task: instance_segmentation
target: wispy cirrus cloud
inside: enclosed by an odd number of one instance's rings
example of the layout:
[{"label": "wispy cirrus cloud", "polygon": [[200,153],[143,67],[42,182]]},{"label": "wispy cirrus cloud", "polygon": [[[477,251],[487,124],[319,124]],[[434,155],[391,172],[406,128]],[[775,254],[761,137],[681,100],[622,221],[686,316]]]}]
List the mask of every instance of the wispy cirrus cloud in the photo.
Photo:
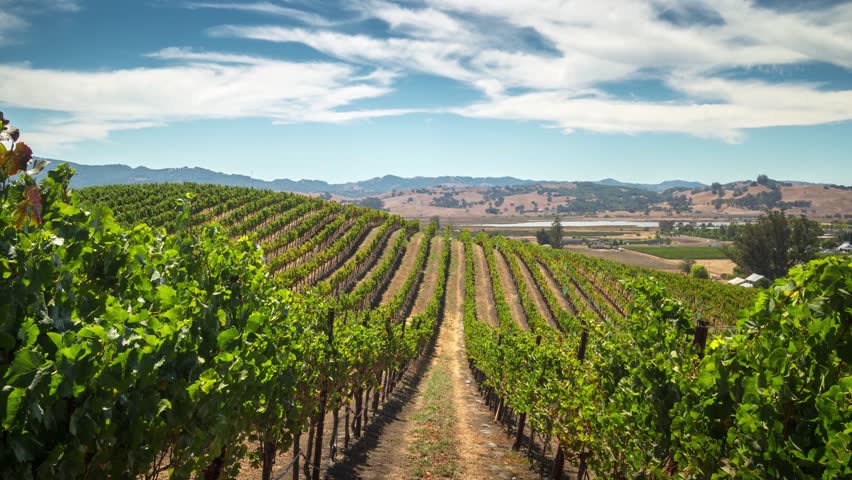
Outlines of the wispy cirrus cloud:
[{"label": "wispy cirrus cloud", "polygon": [[10,36],[29,27],[29,23],[22,18],[6,11],[0,10],[0,45],[4,45],[10,41]]},{"label": "wispy cirrus cloud", "polygon": [[[389,35],[354,34],[332,28],[296,28],[279,25],[224,25],[209,29],[209,35],[285,43],[298,42],[342,61],[407,72],[417,72],[454,79],[481,90],[483,101],[450,108],[454,113],[473,117],[539,121],[570,131],[578,129],[611,133],[676,132],[734,142],[742,139],[747,129],[786,125],[814,125],[852,119],[852,91],[830,91],[815,83],[788,83],[772,78],[730,80],[723,75],[734,68],[747,72],[759,66],[804,65],[820,61],[852,70],[852,5],[844,4],[798,11],[773,10],[742,0],[601,0],[596,2],[547,0],[532,3],[524,0],[426,0],[418,4],[377,1],[350,2],[349,6],[367,17],[387,23]],[[608,84],[649,78],[683,99],[677,101],[623,98],[605,91]],[[507,28],[534,33],[549,48],[536,51],[517,46],[517,36],[505,35]]]},{"label": "wispy cirrus cloud", "polygon": [[201,52],[186,48],[167,48],[147,55],[171,63],[160,67],[93,71],[73,71],[33,68],[26,65],[0,65],[0,103],[16,107],[39,109],[61,113],[65,117],[50,122],[28,135],[37,146],[51,151],[61,145],[90,139],[103,140],[113,131],[144,128],[182,121],[205,119],[267,118],[278,123],[325,122],[337,123],[366,118],[411,113],[409,109],[349,110],[343,109],[356,101],[384,96],[391,91],[392,73],[376,70],[366,74],[360,69],[341,63],[315,62],[290,62],[254,56],[216,52]]},{"label": "wispy cirrus cloud", "polygon": [[15,35],[30,29],[32,23],[31,19],[50,12],[77,12],[82,8],[77,0],[0,0],[0,45],[15,43]]},{"label": "wispy cirrus cloud", "polygon": [[206,9],[233,10],[266,14],[294,19],[305,24],[316,26],[333,26],[335,23],[319,15],[294,8],[287,7],[282,5],[268,2],[235,2],[227,3],[205,2],[187,2],[184,7],[191,9]]}]

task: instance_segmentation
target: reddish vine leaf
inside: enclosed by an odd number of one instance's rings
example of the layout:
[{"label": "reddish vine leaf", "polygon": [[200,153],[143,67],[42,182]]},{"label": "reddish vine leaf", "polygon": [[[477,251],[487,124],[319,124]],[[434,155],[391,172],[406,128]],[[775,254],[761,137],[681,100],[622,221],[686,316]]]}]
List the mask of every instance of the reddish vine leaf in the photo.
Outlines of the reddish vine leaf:
[{"label": "reddish vine leaf", "polygon": [[20,142],[10,151],[6,151],[5,146],[0,152],[0,165],[5,171],[6,175],[11,176],[16,174],[21,171],[25,171],[28,164],[32,158],[32,151],[29,146],[22,142]]},{"label": "reddish vine leaf", "polygon": [[29,186],[25,189],[22,201],[18,203],[15,215],[15,224],[17,229],[21,229],[25,223],[31,224],[33,222],[40,226],[43,222],[42,215],[42,199],[36,186]]}]

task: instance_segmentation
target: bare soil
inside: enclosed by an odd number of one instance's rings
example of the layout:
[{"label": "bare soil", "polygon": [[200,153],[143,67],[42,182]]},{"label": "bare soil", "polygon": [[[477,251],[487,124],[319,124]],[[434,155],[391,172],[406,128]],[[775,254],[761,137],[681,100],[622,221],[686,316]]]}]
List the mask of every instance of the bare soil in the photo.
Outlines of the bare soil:
[{"label": "bare soil", "polygon": [[473,248],[473,252],[475,267],[475,283],[477,318],[485,322],[494,327],[499,326],[499,320],[496,313],[496,307],[494,301],[490,275],[484,251],[480,245],[474,243]]},{"label": "bare soil", "polygon": [[696,260],[697,265],[698,264],[704,265],[712,276],[717,276],[721,281],[721,274],[733,274],[734,268],[736,265],[733,261],[726,259],[707,259],[705,260]]},{"label": "bare soil", "polygon": [[[679,266],[682,260],[669,259],[665,259],[652,255],[629,250],[622,250],[622,251],[603,249],[592,249],[587,247],[573,246],[569,246],[564,249],[591,256],[602,258],[616,262],[634,266],[675,273],[680,272]],[[732,274],[735,264],[731,260],[723,259],[704,259],[702,260],[695,260],[697,264],[705,265],[710,273],[720,279],[722,274]]]},{"label": "bare soil", "polygon": [[605,249],[592,249],[587,247],[570,246],[565,248],[572,251],[586,255],[597,257],[629,265],[671,272],[677,270],[677,262],[669,263],[669,261],[655,256],[629,250],[624,250],[620,251]]},{"label": "bare soil", "polygon": [[360,243],[355,251],[356,252],[367,249],[368,246],[372,243],[382,227],[378,226],[373,228],[369,232]]},{"label": "bare soil", "polygon": [[382,297],[381,304],[389,303],[396,294],[400,290],[411,271],[414,267],[416,258],[422,241],[424,237],[423,232],[417,232],[409,241],[405,253],[399,267],[394,273],[390,282]]},{"label": "bare soil", "polygon": [[456,241],[454,245],[453,253],[459,260],[457,267],[453,270],[448,287],[445,320],[442,333],[449,342],[448,352],[451,356],[454,388],[452,393],[459,422],[456,430],[459,441],[459,450],[462,472],[458,478],[467,479],[532,479],[538,476],[529,469],[525,459],[511,450],[512,440],[493,420],[492,414],[479,394],[465,355],[463,325],[463,245]]},{"label": "bare soil", "polygon": [[412,312],[412,316],[424,312],[429,303],[432,299],[437,285],[438,277],[438,269],[444,241],[443,237],[437,237],[432,240],[430,248],[430,252],[423,278]]},{"label": "bare soil", "polygon": [[513,279],[513,275],[502,252],[495,250],[495,262],[504,294],[505,299],[509,305],[512,318],[521,329],[526,330],[530,329],[527,316],[523,309],[520,297]]}]

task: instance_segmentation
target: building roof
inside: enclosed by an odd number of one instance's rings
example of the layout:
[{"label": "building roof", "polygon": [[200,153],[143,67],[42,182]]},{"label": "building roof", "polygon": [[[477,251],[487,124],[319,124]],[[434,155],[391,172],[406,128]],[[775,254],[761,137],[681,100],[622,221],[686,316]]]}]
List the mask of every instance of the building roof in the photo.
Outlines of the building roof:
[{"label": "building roof", "polygon": [[839,250],[852,250],[852,244],[849,243],[851,242],[845,242],[839,246],[838,249]]},{"label": "building roof", "polygon": [[728,281],[729,284],[737,286],[742,284],[747,281],[743,278],[737,277],[734,278]]},{"label": "building roof", "polygon": [[757,282],[765,278],[764,276],[759,274],[754,273],[750,275],[745,279],[745,280],[752,283]]}]

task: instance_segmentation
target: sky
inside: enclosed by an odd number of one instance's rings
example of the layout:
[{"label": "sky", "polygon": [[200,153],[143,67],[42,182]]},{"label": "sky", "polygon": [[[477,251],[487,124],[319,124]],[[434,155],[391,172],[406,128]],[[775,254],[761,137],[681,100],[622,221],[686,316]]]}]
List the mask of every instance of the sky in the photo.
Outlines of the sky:
[{"label": "sky", "polygon": [[766,174],[773,178],[852,185],[852,2],[772,0],[385,0],[267,1],[189,0],[0,0],[0,111],[22,130],[22,137],[39,156],[90,164],[118,163],[155,168],[194,166],[264,178],[318,179],[333,182],[355,181],[388,174],[410,177],[447,175],[504,176],[544,180],[595,180],[610,177],[625,181],[649,183],[673,179],[727,182]]}]

